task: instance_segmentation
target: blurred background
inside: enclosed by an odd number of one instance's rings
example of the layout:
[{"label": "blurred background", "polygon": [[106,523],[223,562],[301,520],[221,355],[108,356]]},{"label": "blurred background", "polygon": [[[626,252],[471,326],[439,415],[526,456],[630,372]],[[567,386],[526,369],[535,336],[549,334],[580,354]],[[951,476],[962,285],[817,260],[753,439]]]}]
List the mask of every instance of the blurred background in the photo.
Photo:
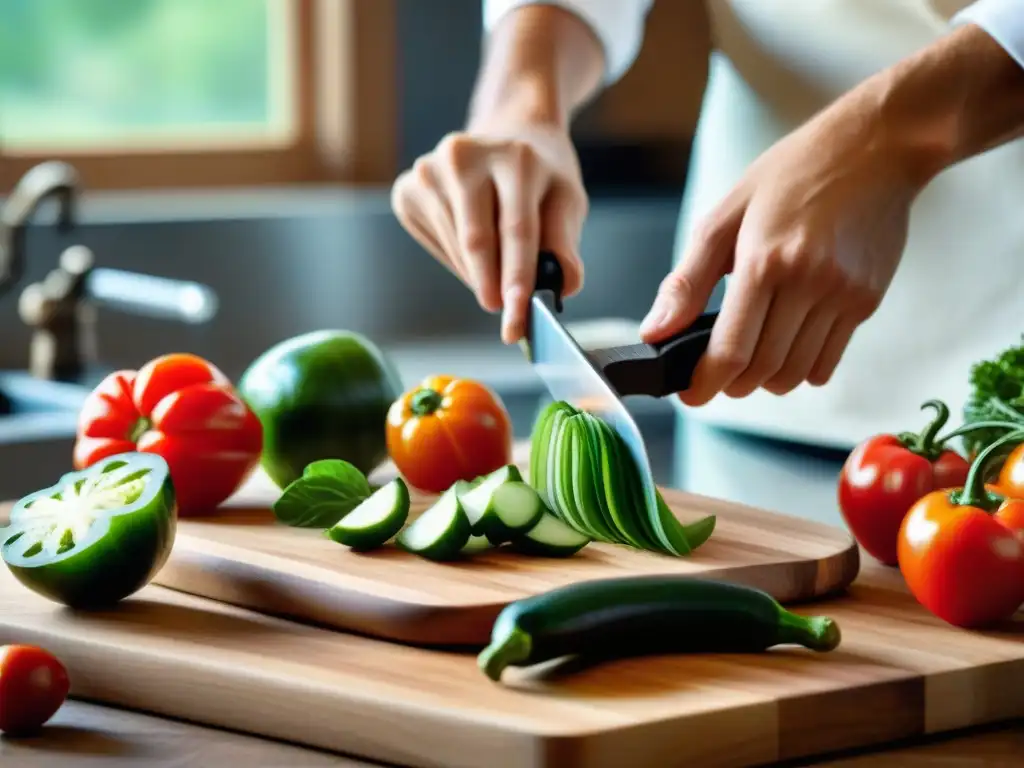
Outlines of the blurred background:
[{"label": "blurred background", "polygon": [[[6,414],[1,420],[0,490],[7,499],[49,481],[67,460],[77,400],[106,369],[137,366],[164,352],[191,351],[213,360],[234,379],[266,348],[287,337],[318,328],[345,328],[364,333],[392,354],[405,381],[442,370],[482,378],[506,399],[520,435],[527,435],[542,390],[518,348],[499,344],[497,317],[481,312],[470,294],[404,233],[389,208],[389,190],[394,177],[463,121],[481,50],[481,2],[473,0],[0,0],[0,188],[11,220],[10,192],[31,168],[55,159],[70,164],[81,180],[69,229],[59,227],[59,200],[43,199],[18,234],[25,272],[0,295],[0,368],[6,372]],[[703,3],[656,3],[642,56],[628,75],[580,115],[575,131],[593,207],[581,248],[588,266],[586,291],[567,306],[567,319],[591,325],[589,338],[614,344],[642,318],[670,261],[690,141],[704,85],[709,47]],[[170,307],[146,307],[155,290],[112,271],[96,303],[96,366],[69,376],[83,386],[44,385],[29,371],[34,326],[20,295],[55,269],[65,248],[86,245],[96,267],[199,283],[216,293],[215,317],[187,316],[181,305],[188,293],[165,291]],[[640,404],[638,417],[656,425],[651,440],[670,439],[672,421],[667,404]]]},{"label": "blurred background", "polygon": [[[545,393],[519,349],[500,344],[497,317],[481,312],[471,295],[403,231],[389,208],[392,179],[448,132],[462,127],[481,51],[481,0],[0,0],[0,479],[0,498],[14,498],[51,482],[68,468],[78,406],[93,384],[110,369],[138,366],[160,354],[187,350],[211,359],[235,380],[267,347],[295,335],[324,327],[362,332],[390,354],[407,386],[428,374],[444,372],[482,379],[502,395],[519,437],[526,437]],[[711,45],[704,2],[661,1],[650,11],[642,54],[626,76],[586,108],[573,127],[592,207],[582,241],[587,289],[567,305],[566,317],[581,343],[590,347],[631,342],[671,261],[690,148],[705,86]],[[688,424],[683,430],[669,402],[638,398],[626,402],[643,431],[657,482],[836,522],[833,479],[839,457]],[[85,368],[56,348],[54,338],[90,353]],[[84,340],[71,335],[83,322],[95,324]],[[816,493],[805,491],[811,474],[820,475]],[[801,511],[793,504],[792,486],[801,488]]]}]

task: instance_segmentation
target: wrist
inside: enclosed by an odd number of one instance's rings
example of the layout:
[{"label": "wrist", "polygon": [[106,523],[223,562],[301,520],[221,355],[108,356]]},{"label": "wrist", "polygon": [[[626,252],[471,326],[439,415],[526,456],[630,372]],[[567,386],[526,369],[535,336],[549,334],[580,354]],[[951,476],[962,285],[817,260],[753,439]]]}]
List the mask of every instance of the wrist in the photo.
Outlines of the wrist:
[{"label": "wrist", "polygon": [[1024,71],[992,37],[978,27],[966,26],[870,79],[852,93],[851,97],[866,102],[875,126],[875,133],[912,182],[922,187],[944,170],[964,160],[1015,138],[1024,130]]},{"label": "wrist", "polygon": [[483,92],[471,104],[467,127],[470,132],[507,132],[515,127],[524,126],[568,130],[570,119],[569,111],[561,102],[549,77],[532,73],[517,73]]}]

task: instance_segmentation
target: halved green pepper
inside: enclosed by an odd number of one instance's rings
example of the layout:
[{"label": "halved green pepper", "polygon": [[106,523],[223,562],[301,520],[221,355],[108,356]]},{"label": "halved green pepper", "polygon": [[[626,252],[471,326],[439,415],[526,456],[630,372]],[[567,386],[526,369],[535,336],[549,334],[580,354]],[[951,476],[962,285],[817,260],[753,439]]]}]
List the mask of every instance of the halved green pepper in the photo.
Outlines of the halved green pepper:
[{"label": "halved green pepper", "polygon": [[97,609],[109,607],[144,587],[166,562],[174,542],[178,506],[167,463],[155,454],[133,452],[111,456],[82,471],[67,473],[54,485],[23,497],[13,508],[7,528],[0,528],[0,556],[14,576],[26,587],[51,600],[76,609]]}]

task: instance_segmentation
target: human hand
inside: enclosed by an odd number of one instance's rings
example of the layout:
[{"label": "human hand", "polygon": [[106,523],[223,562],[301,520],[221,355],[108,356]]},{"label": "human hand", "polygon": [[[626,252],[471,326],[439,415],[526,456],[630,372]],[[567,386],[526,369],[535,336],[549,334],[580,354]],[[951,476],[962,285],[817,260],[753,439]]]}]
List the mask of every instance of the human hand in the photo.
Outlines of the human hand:
[{"label": "human hand", "polygon": [[676,268],[662,282],[656,300],[641,329],[642,340],[652,344],[684,329],[701,314],[717,282],[727,273],[732,273],[709,344],[681,401],[690,406],[704,405],[720,392],[732,397],[745,397],[760,387],[780,396],[805,382],[818,387],[830,379],[857,327],[875,312],[892,280],[906,242],[910,207],[924,182],[868,106],[853,98],[835,105],[777,143],[754,162],[736,186],[697,226],[691,244]]},{"label": "human hand", "polygon": [[525,332],[530,298],[535,286],[538,251],[547,249],[557,255],[563,271],[566,297],[577,293],[582,286],[583,268],[577,248],[588,206],[574,147],[565,129],[531,126],[450,134],[397,179],[392,190],[392,207],[401,224],[424,248],[459,277],[473,291],[481,307],[490,312],[503,310],[502,337],[505,343],[516,343]]}]

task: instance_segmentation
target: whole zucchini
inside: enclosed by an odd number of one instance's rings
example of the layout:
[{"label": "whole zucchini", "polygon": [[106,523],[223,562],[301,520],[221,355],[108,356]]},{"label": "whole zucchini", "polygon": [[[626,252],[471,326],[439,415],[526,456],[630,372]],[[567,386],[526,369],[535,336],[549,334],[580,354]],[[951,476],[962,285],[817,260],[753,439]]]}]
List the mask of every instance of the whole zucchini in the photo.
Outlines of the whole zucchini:
[{"label": "whole zucchini", "polygon": [[585,581],[511,603],[500,613],[492,629],[491,643],[478,656],[479,667],[490,678],[498,682],[505,667],[531,665],[558,658],[583,654],[604,658],[621,658],[655,654],[700,653],[760,653],[776,645],[793,644],[824,653],[838,647],[842,633],[833,619],[823,616],[802,617],[787,610],[767,593],[751,587],[679,575],[657,575]]}]

